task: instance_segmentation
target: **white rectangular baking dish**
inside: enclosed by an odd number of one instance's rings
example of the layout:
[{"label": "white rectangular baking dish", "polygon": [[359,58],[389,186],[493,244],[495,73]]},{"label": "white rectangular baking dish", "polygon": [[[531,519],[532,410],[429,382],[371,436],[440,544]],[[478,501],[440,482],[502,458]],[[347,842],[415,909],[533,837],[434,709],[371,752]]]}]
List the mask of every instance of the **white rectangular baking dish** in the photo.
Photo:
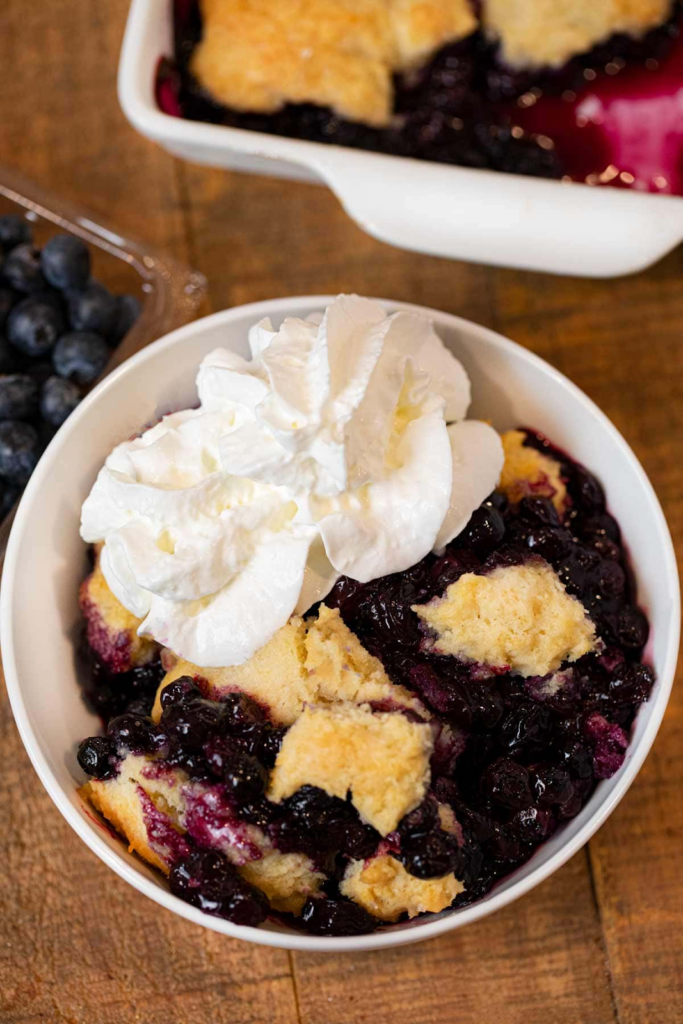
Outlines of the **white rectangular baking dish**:
[{"label": "white rectangular baking dish", "polygon": [[654,263],[683,240],[683,198],[645,194],[431,163],[180,119],[160,112],[154,98],[154,80],[159,59],[172,54],[172,0],[132,0],[119,64],[118,93],[125,116],[139,132],[186,160],[223,168],[328,184],[351,217],[365,230],[381,240],[406,249],[456,259],[510,267],[590,277],[610,277],[636,272]]}]

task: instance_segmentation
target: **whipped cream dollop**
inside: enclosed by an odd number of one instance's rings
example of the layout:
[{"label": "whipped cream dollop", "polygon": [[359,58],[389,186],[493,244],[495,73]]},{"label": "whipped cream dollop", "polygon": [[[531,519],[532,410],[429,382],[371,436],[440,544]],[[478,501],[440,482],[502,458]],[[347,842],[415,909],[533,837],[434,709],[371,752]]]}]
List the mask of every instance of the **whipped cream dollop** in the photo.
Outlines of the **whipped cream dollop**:
[{"label": "whipped cream dollop", "polygon": [[202,360],[197,378],[200,407],[171,414],[110,453],[82,509],[81,536],[88,543],[104,542],[100,563],[109,587],[125,607],[142,621],[138,630],[200,667],[218,667],[244,663],[296,612],[302,613],[327,594],[342,573],[362,582],[406,569],[453,540],[498,481],[504,458],[500,438],[487,423],[464,419],[470,402],[470,383],[464,368],[444,346],[426,317],[409,311],[389,315],[376,301],[341,295],[322,313],[305,319],[287,318],[277,331],[266,318],[249,330],[250,361],[226,349],[216,349]]}]

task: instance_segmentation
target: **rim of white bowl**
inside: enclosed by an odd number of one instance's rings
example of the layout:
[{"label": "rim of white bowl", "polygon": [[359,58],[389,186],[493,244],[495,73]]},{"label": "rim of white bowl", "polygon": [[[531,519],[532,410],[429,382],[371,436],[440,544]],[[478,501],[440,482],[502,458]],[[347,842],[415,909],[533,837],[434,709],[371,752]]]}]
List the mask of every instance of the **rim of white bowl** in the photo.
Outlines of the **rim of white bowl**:
[{"label": "rim of white bowl", "polygon": [[42,783],[57,808],[86,845],[121,878],[161,906],[200,926],[257,944],[300,951],[325,952],[355,952],[388,948],[432,938],[480,919],[515,901],[545,880],[581,849],[610,815],[632,784],[653,744],[665,712],[675,676],[680,634],[680,590],[674,547],[662,508],[644,469],[625,439],[598,406],[563,374],[536,355],[497,332],[457,316],[415,304],[388,299],[377,299],[391,310],[404,309],[439,317],[455,328],[486,339],[496,347],[512,350],[521,361],[543,370],[595,416],[632,465],[657,530],[657,540],[662,549],[667,572],[663,585],[669,588],[673,600],[672,628],[667,642],[663,668],[658,677],[659,687],[646,729],[624,766],[616,785],[574,837],[567,841],[545,862],[503,892],[493,892],[472,905],[435,919],[425,918],[407,928],[353,937],[321,937],[290,931],[276,932],[233,924],[195,909],[145,876],[106,844],[93,825],[88,823],[52,771],[32,727],[23,698],[15,659],[13,629],[13,602],[14,580],[28,513],[65,439],[79,429],[80,421],[105,392],[155,354],[190,338],[208,324],[220,324],[245,317],[282,316],[305,307],[324,308],[335,298],[331,295],[311,295],[261,301],[217,312],[175,330],[126,360],[92,391],[58,431],[41,458],[23,494],[11,532],[3,570],[0,598],[0,635],[2,639],[2,657],[11,708],[24,746]]}]

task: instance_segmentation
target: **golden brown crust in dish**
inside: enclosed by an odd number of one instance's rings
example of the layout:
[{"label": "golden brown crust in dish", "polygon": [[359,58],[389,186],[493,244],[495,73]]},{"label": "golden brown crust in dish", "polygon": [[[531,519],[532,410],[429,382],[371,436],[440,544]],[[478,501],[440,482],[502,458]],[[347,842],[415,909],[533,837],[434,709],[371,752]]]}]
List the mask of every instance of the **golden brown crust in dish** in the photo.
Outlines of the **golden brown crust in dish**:
[{"label": "golden brown crust in dish", "polygon": [[663,23],[671,14],[672,0],[486,0],[483,10],[484,26],[492,36],[500,39],[504,58],[511,65],[517,67],[561,66],[573,57],[586,52],[615,33],[623,33],[637,37]]},{"label": "golden brown crust in dish", "polygon": [[215,99],[238,111],[274,113],[287,103],[309,102],[332,108],[345,118],[380,127],[390,122],[393,101],[392,74],[420,63],[443,45],[468,35],[478,26],[468,0],[200,0],[204,35],[193,55],[191,67],[198,80]]}]

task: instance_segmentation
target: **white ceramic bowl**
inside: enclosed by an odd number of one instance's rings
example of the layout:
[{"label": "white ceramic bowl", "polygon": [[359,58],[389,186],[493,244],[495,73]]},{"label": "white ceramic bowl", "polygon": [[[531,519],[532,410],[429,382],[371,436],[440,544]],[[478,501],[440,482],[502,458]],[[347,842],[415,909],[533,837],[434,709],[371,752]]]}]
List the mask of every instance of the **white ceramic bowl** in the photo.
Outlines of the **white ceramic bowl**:
[{"label": "white ceramic bowl", "polygon": [[[26,750],[53,801],[85,843],[122,878],[166,908],[216,931],[263,944],[296,949],[340,951],[382,948],[424,939],[474,921],[511,902],[545,879],[582,846],[616,806],[636,775],[657,733],[668,699],[676,663],[680,615],[677,570],[670,536],[656,497],[638,461],[621,436],[594,404],[564,377],[535,356],[493,332],[447,314],[427,310],[443,339],[463,362],[472,378],[475,416],[491,419],[499,430],[522,423],[537,427],[600,476],[621,525],[638,579],[639,601],[647,611],[652,627],[648,653],[658,677],[652,696],[639,712],[624,766],[611,780],[601,782],[585,809],[547,842],[526,865],[501,882],[491,894],[471,907],[421,919],[358,938],[316,938],[270,924],[259,929],[243,928],[205,915],[170,894],[163,880],[102,829],[76,792],[83,779],[74,754],[79,740],[98,730],[99,723],[86,709],[80,697],[74,662],[74,640],[79,624],[77,590],[86,568],[86,553],[78,532],[80,506],[110,448],[165,412],[195,403],[194,376],[201,357],[220,344],[247,355],[247,327],[267,314],[278,324],[286,315],[305,315],[328,304],[330,297],[302,297],[263,302],[218,313],[181,328],[132,357],[93,391],[52,440],[24,493],[12,531],[5,562],[0,613],[3,661],[12,707]],[[386,302],[388,309],[421,308]]]},{"label": "white ceramic bowl", "polygon": [[132,0],[119,66],[118,87],[120,103],[127,118],[138,131],[183,159],[218,167],[324,183],[333,190],[351,217],[365,230],[381,240],[403,248],[467,261],[591,277],[608,277],[631,273],[649,266],[683,240],[683,198],[551,181],[390,156],[180,119],[160,112],[154,98],[154,81],[159,59],[172,53],[172,0]]}]

